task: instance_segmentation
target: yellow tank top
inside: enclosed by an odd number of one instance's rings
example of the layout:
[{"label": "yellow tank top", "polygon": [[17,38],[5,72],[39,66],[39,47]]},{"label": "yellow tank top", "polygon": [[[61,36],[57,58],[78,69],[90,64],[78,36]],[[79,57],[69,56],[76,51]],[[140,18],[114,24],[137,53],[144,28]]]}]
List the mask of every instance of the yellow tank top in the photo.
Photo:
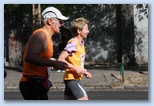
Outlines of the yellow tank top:
[{"label": "yellow tank top", "polygon": [[[73,38],[69,40],[68,43],[71,42],[75,42],[77,47],[76,52],[72,53],[74,54],[70,56],[71,55],[68,56],[66,60],[67,60],[67,62],[74,65],[75,66],[79,67],[84,68],[85,53],[85,49],[84,45],[81,46],[75,38]],[[75,70],[71,69],[72,68],[67,68],[65,71],[63,79],[66,80],[81,80],[82,79],[82,75],[78,75]]]},{"label": "yellow tank top", "polygon": [[[36,76],[40,77],[47,78],[48,74],[47,73],[47,67],[45,66],[38,66],[28,63],[24,61],[23,60],[24,66],[24,68],[22,74],[28,76]],[[48,46],[47,50],[42,53],[38,54],[39,56],[47,59],[51,58],[53,55],[53,44],[47,33],[44,29],[43,30],[42,28],[37,30],[33,33],[35,33],[39,31],[43,31],[45,34],[47,38]],[[22,77],[20,81],[27,81],[25,77]],[[24,58],[27,51],[27,50],[26,48],[25,50],[24,57],[22,58]],[[28,45],[26,45],[26,47],[27,49]],[[35,36],[37,35],[33,35],[31,36]]]}]

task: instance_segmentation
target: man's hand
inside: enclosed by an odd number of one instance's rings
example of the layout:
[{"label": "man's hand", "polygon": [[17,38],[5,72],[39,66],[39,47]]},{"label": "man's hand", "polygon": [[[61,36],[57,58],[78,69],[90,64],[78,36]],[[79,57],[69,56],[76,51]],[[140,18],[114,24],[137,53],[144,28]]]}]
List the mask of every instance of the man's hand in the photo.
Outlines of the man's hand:
[{"label": "man's hand", "polygon": [[66,66],[67,68],[68,66],[65,62],[54,60],[53,62],[52,60],[52,65],[53,63],[52,67],[57,70],[65,70]]}]

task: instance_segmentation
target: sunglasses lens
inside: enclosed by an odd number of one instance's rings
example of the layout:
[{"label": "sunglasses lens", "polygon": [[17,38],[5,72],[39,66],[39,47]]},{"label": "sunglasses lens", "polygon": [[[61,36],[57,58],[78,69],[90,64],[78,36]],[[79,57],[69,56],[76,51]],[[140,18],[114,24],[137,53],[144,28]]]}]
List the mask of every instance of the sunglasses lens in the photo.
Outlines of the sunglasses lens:
[{"label": "sunglasses lens", "polygon": [[63,24],[63,21],[61,20],[59,20],[60,24]]}]

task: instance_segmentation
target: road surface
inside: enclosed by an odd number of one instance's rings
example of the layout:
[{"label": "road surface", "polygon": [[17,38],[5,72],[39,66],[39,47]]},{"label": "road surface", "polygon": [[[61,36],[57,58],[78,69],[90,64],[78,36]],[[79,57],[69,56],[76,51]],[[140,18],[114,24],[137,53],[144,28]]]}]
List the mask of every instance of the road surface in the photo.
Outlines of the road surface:
[{"label": "road surface", "polygon": [[[148,91],[87,91],[90,100],[148,100]],[[20,93],[19,91],[4,91],[4,100],[23,100],[23,98]],[[50,100],[63,100],[63,91],[51,91],[48,93],[49,99]]]}]

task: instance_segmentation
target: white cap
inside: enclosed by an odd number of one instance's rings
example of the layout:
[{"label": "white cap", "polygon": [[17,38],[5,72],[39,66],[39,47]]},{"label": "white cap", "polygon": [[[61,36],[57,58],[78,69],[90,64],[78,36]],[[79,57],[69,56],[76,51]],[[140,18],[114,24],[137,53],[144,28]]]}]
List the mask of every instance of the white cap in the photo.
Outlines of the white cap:
[{"label": "white cap", "polygon": [[47,7],[42,13],[42,17],[45,18],[57,18],[62,20],[66,20],[69,18],[62,15],[62,14],[57,8],[53,7]]}]

